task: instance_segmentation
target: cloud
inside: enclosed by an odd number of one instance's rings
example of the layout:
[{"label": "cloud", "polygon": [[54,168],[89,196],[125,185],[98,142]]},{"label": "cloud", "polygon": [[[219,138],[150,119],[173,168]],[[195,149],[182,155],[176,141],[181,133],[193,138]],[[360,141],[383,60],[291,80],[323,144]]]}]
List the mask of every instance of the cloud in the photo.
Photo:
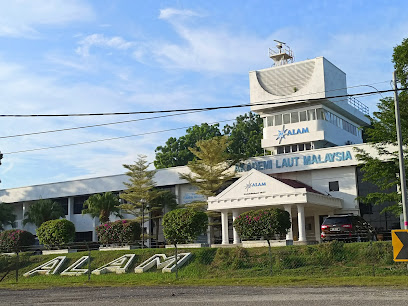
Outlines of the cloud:
[{"label": "cloud", "polygon": [[94,34],[87,36],[78,42],[79,46],[76,50],[76,53],[80,55],[85,57],[89,56],[89,51],[91,47],[95,46],[100,47],[111,48],[119,50],[125,50],[131,48],[134,44],[133,42],[129,42],[118,36],[112,37],[106,37],[102,34]]},{"label": "cloud", "polygon": [[171,19],[176,16],[177,18],[190,17],[198,17],[202,15],[192,10],[180,10],[172,8],[167,8],[165,9],[160,10],[159,19],[167,20]]},{"label": "cloud", "polygon": [[49,26],[62,25],[73,22],[84,21],[91,21],[94,17],[94,13],[91,7],[81,1],[73,0],[59,0],[37,1],[22,0],[18,1],[0,1],[0,36],[34,38],[39,37],[38,27],[43,26]]}]

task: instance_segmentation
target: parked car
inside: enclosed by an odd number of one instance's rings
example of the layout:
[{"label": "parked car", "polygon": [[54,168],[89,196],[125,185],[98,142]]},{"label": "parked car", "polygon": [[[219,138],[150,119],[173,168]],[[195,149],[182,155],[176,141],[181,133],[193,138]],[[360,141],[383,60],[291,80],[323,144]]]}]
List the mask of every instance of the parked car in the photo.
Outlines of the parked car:
[{"label": "parked car", "polygon": [[343,215],[336,215],[328,216],[323,222],[321,226],[321,238],[323,242],[334,240],[347,241],[371,241],[376,240],[376,233],[374,228],[366,221],[362,217],[349,214]]}]

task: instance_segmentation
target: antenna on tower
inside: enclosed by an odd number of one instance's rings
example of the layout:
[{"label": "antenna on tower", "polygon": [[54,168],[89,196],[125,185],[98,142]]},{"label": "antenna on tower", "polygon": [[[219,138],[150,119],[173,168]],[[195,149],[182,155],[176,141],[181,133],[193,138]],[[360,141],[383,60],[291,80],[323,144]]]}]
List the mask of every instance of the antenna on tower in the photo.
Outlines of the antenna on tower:
[{"label": "antenna on tower", "polygon": [[294,62],[294,56],[293,52],[288,45],[284,42],[279,41],[277,40],[273,40],[278,43],[277,44],[276,46],[277,50],[272,50],[274,49],[269,48],[269,56],[274,62],[274,66],[279,66]]}]

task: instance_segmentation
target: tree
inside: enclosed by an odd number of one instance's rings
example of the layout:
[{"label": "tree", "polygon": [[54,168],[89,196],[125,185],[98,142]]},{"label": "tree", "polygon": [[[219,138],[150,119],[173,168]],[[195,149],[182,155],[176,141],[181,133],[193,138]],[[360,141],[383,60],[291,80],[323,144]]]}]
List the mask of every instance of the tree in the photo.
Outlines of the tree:
[{"label": "tree", "polygon": [[[377,104],[379,110],[373,113],[371,120],[371,125],[364,130],[369,143],[377,152],[376,156],[371,155],[364,150],[358,149],[357,158],[362,162],[361,169],[363,173],[363,180],[371,182],[379,188],[379,192],[371,193],[364,197],[359,197],[359,200],[365,203],[380,204],[389,202],[396,203],[385,208],[386,211],[391,211],[398,215],[401,211],[400,203],[402,198],[400,193],[396,191],[390,193],[390,189],[394,189],[401,190],[396,186],[400,187],[398,154],[395,150],[397,144],[394,105],[394,98],[387,97],[383,99]],[[408,83],[408,39],[404,39],[401,45],[394,48],[393,59],[394,67],[397,73],[397,77],[403,88],[407,87]],[[405,148],[408,146],[408,90],[403,90],[399,92],[401,125],[403,144]],[[405,149],[404,156],[406,161],[405,165],[407,168],[407,161],[408,155]]]},{"label": "tree", "polygon": [[235,162],[226,151],[228,144],[228,139],[225,135],[221,137],[215,137],[211,139],[197,142],[197,149],[189,148],[196,158],[188,163],[188,167],[192,173],[184,174],[180,174],[180,178],[184,179],[194,186],[198,187],[198,193],[208,197],[216,195],[216,191],[220,189],[224,184],[235,176],[235,172],[231,167]]},{"label": "tree", "polygon": [[166,240],[175,246],[176,274],[177,279],[177,261],[178,257],[177,250],[177,244],[181,244],[185,243],[192,242],[201,234],[205,232],[207,225],[208,220],[207,216],[204,212],[195,210],[191,208],[182,208],[180,209],[176,209],[167,213],[164,215],[162,224],[163,226],[163,232]]},{"label": "tree", "polygon": [[258,115],[251,112],[238,116],[232,126],[226,125],[223,130],[224,135],[228,135],[229,143],[227,151],[234,159],[245,159],[251,157],[263,155],[264,152],[261,146],[261,140],[263,136],[263,123],[262,118]]},{"label": "tree", "polygon": [[42,199],[35,202],[29,207],[27,212],[25,212],[23,221],[23,225],[30,223],[34,224],[36,227],[40,227],[42,223],[51,220],[62,218],[66,217],[64,211],[60,204],[49,199]]},{"label": "tree", "polygon": [[101,223],[109,222],[110,215],[113,214],[118,217],[122,218],[119,207],[120,203],[118,198],[110,192],[107,192],[103,194],[95,194],[90,196],[84,203],[83,207],[82,214],[89,214],[93,217],[98,217]]},{"label": "tree", "polygon": [[156,158],[153,165],[158,169],[186,165],[189,161],[193,160],[194,156],[189,149],[190,147],[195,148],[198,141],[203,140],[210,139],[217,136],[221,136],[221,133],[219,129],[219,124],[209,125],[205,123],[198,125],[191,127],[186,130],[186,135],[182,136],[179,138],[172,137],[167,140],[165,146],[158,146],[155,151],[156,153]]},{"label": "tree", "polygon": [[0,231],[4,230],[4,227],[8,225],[10,225],[13,227],[14,227],[14,223],[16,219],[16,215],[14,214],[13,213],[13,205],[8,204],[4,203],[0,203]]},{"label": "tree", "polygon": [[206,140],[224,135],[229,137],[228,153],[235,159],[247,158],[254,156],[258,156],[263,154],[263,150],[261,146],[261,141],[263,133],[263,122],[259,115],[250,112],[246,114],[238,116],[232,126],[226,125],[223,129],[223,134],[220,132],[218,124],[210,125],[204,123],[199,126],[197,125],[191,128],[187,129],[186,134],[177,139],[173,137],[169,138],[164,146],[158,146],[155,151],[156,157],[154,164],[156,168],[163,168],[187,165],[188,162],[193,160],[195,157],[188,148],[197,148],[196,143],[201,140]]},{"label": "tree", "polygon": [[269,250],[270,262],[270,269],[272,274],[272,257],[270,240],[274,239],[276,235],[280,236],[286,234],[291,225],[290,216],[288,212],[277,208],[268,208],[270,209],[253,210],[243,213],[236,218],[233,224],[234,227],[242,239],[256,239],[262,237],[267,241]]},{"label": "tree", "polygon": [[124,185],[128,188],[118,196],[127,202],[119,206],[125,212],[140,218],[142,230],[142,246],[144,246],[144,233],[143,229],[145,220],[145,214],[149,204],[160,194],[159,190],[155,189],[155,183],[153,179],[156,172],[155,170],[147,170],[151,163],[147,163],[145,155],[139,155],[137,161],[132,165],[123,164],[123,166],[128,170],[125,175],[129,176],[129,182],[124,182]]},{"label": "tree", "polygon": [[160,221],[164,214],[166,209],[171,210],[176,209],[177,205],[176,197],[174,193],[168,190],[162,190],[157,197],[150,201],[149,206],[149,211],[151,214],[151,218],[155,223],[155,237],[156,241],[158,241]]}]

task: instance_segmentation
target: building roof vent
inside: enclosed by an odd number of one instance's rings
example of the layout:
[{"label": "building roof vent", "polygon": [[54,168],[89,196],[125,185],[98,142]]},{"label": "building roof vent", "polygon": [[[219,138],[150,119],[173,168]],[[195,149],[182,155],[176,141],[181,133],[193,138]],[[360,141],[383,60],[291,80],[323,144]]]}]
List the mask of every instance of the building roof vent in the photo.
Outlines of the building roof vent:
[{"label": "building roof vent", "polygon": [[294,62],[294,56],[293,52],[290,48],[286,43],[276,40],[273,41],[277,42],[276,49],[278,50],[274,50],[270,48],[269,49],[269,56],[274,62],[274,66],[279,66]]}]

